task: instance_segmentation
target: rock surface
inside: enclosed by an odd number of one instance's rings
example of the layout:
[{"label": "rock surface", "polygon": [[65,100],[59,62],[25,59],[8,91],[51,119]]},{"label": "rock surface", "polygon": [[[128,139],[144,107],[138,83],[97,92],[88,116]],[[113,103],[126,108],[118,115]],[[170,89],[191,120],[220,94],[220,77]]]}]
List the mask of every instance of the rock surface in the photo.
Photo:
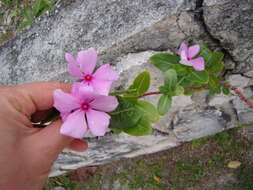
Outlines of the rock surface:
[{"label": "rock surface", "polygon": [[[94,46],[99,52],[101,57],[100,64],[109,62],[121,73],[121,77],[115,87],[126,87],[138,73],[144,70],[150,70],[152,78],[152,85],[151,90],[155,90],[162,80],[160,72],[146,61],[154,53],[163,51],[176,52],[179,45],[182,41],[193,42],[206,41],[211,48],[224,51],[226,68],[238,74],[228,73],[228,79],[239,87],[248,97],[252,99],[252,92],[250,80],[253,66],[253,33],[252,20],[253,2],[245,0],[224,0],[220,1],[214,0],[140,0],[134,1],[128,0],[84,1],[78,0],[73,3],[58,4],[55,10],[39,19],[29,29],[22,32],[14,39],[0,47],[0,84],[6,85],[45,80],[71,81],[74,79],[67,75],[64,57],[65,52],[75,53],[79,50]],[[89,143],[89,150],[83,154],[66,150],[61,154],[55,164],[51,176],[57,175],[76,168],[101,164],[123,157],[133,157],[138,155],[151,153],[177,146],[186,141],[217,133],[223,130],[243,124],[253,124],[253,112],[235,96],[226,97],[220,96],[210,98],[204,93],[191,96],[179,96],[174,99],[172,110],[155,125],[152,135],[136,138],[125,134],[115,135],[109,132],[106,136],[97,138],[85,138]],[[149,96],[146,100],[156,103],[158,96]]]},{"label": "rock surface", "polygon": [[204,20],[207,28],[210,33],[220,44],[233,59],[237,64],[236,71],[246,71],[253,68],[253,16],[252,12],[253,8],[253,1],[243,0],[224,0],[220,1],[210,0],[204,0],[204,5],[203,9],[204,15]]}]

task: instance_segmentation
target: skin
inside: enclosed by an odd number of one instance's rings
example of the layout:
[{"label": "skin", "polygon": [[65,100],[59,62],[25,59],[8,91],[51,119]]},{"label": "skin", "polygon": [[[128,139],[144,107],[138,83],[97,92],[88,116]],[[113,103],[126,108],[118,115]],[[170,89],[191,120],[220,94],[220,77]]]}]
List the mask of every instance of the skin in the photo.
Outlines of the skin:
[{"label": "skin", "polygon": [[76,151],[85,151],[87,148],[87,143],[82,141],[61,135],[59,131],[62,122],[58,120],[45,128],[34,128],[31,122],[32,118],[38,119],[43,115],[41,111],[52,108],[53,102],[52,94],[55,89],[61,89],[66,92],[69,92],[71,84],[52,82],[39,82],[15,86],[0,86],[0,147],[1,151],[0,156],[0,172],[1,176],[0,181],[0,189],[10,190],[14,190],[18,189],[23,190],[38,190],[42,189],[50,171],[50,169],[53,163],[57,158],[60,152],[66,147],[70,148]]}]

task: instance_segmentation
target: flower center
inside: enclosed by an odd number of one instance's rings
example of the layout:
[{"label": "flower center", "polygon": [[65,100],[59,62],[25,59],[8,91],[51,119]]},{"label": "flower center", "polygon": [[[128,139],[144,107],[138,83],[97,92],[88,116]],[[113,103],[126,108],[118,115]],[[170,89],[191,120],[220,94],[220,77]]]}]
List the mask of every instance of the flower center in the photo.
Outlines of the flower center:
[{"label": "flower center", "polygon": [[90,107],[88,103],[84,103],[83,105],[82,103],[82,109],[83,111],[87,111]]},{"label": "flower center", "polygon": [[93,76],[88,74],[84,76],[84,80],[87,81],[91,81],[93,77],[91,77]]}]

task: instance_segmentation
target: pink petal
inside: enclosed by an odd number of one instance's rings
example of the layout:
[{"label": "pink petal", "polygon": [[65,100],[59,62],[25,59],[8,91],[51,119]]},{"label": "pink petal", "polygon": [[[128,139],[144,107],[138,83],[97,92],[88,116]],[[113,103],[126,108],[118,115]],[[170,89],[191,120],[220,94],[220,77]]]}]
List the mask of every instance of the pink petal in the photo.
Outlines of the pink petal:
[{"label": "pink petal", "polygon": [[93,75],[96,79],[109,80],[114,81],[112,80],[117,80],[119,76],[119,74],[115,71],[113,69],[109,64],[105,64],[105,65],[100,66]]},{"label": "pink petal", "polygon": [[180,63],[187,66],[192,66],[192,62],[190,60],[186,60],[182,59],[181,58]]},{"label": "pink petal", "polygon": [[80,106],[78,99],[70,94],[66,93],[59,89],[58,89],[53,92],[54,105],[53,106],[59,111],[65,113],[70,112],[75,109],[79,108]]},{"label": "pink petal", "polygon": [[183,52],[182,50],[180,56],[182,61],[188,61],[187,54],[187,52],[183,50]]},{"label": "pink petal", "polygon": [[112,96],[104,96],[100,95],[102,96],[97,97],[95,100],[90,103],[90,106],[94,109],[102,111],[109,112],[113,111],[118,106],[118,102],[116,97]]},{"label": "pink petal", "polygon": [[186,55],[188,51],[188,47],[185,43],[181,43],[178,54],[181,55],[181,52],[184,51],[185,51]]},{"label": "pink petal", "polygon": [[204,58],[202,57],[198,57],[198,58],[190,60],[192,62],[192,66],[193,66],[195,70],[201,71],[205,69],[204,60]]},{"label": "pink petal", "polygon": [[83,74],[82,74],[78,65],[76,61],[71,54],[67,53],[65,55],[65,59],[67,60],[68,64],[68,71],[71,75],[76,77],[79,78],[83,78]]},{"label": "pink petal", "polygon": [[96,92],[102,95],[108,95],[112,84],[112,81],[104,80],[102,80],[94,78],[92,81],[92,83],[91,83],[93,87]]},{"label": "pink petal", "polygon": [[92,135],[97,136],[103,136],[106,132],[107,128],[108,129],[110,117],[109,115],[103,112],[97,111],[91,109],[86,113],[88,124],[89,129],[92,134]]},{"label": "pink petal", "polygon": [[93,71],[96,65],[97,61],[97,54],[95,49],[94,48],[90,48],[90,49],[78,52],[77,57],[77,61],[80,65],[82,71],[86,74],[92,74]]},{"label": "pink petal", "polygon": [[94,87],[93,86],[86,83],[84,85],[83,83],[79,89],[78,96],[81,100],[83,102],[89,102],[93,100],[100,95],[94,91]]},{"label": "pink petal", "polygon": [[71,87],[71,94],[74,96],[78,96],[80,87],[82,86],[82,83],[80,82],[74,82]]},{"label": "pink petal", "polygon": [[190,46],[188,50],[188,58],[190,59],[197,55],[198,54],[200,50],[200,46],[198,45],[192,45],[194,46]]},{"label": "pink petal", "polygon": [[64,112],[60,113],[60,115],[62,120],[65,121],[70,113],[71,112],[63,113]]},{"label": "pink petal", "polygon": [[82,97],[87,93],[92,92],[94,91],[92,86],[87,83],[81,82],[75,82],[72,84],[71,93],[72,95],[76,97],[79,101],[79,102],[83,102],[84,98]]},{"label": "pink petal", "polygon": [[83,112],[84,111],[78,110],[69,115],[66,119],[62,126],[61,125],[60,133],[66,136],[68,136],[79,139],[83,138],[85,133],[87,130],[87,125],[85,119],[85,113]]}]

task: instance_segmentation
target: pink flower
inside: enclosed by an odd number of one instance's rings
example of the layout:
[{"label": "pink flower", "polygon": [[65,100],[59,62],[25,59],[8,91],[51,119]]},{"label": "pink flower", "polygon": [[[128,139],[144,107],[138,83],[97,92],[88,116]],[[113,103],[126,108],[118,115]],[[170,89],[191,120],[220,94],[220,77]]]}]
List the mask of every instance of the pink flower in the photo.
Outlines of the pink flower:
[{"label": "pink flower", "polygon": [[110,96],[106,96],[94,93],[93,89],[89,86],[84,86],[79,83],[73,83],[71,94],[66,93],[59,89],[55,90],[53,95],[54,99],[54,107],[59,111],[64,122],[61,127],[60,132],[61,134],[75,138],[83,138],[88,129],[92,135],[97,136],[103,136],[108,128],[109,124],[110,116],[106,112],[110,112],[114,110],[118,104],[116,97]]},{"label": "pink flower", "polygon": [[82,82],[85,86],[89,86],[93,88],[93,90],[100,94],[104,95],[108,95],[111,85],[113,81],[118,79],[119,76],[117,72],[113,70],[111,66],[108,64],[103,65],[100,67],[94,72],[95,67],[97,62],[97,54],[95,49],[94,48],[90,48],[90,49],[83,51],[79,51],[76,60],[71,54],[67,53],[65,55],[65,59],[67,60],[68,64],[68,71],[71,75],[81,79],[83,80]]},{"label": "pink flower", "polygon": [[203,57],[193,58],[194,57],[198,54],[200,50],[200,46],[198,45],[194,45],[189,47],[184,43],[182,43],[179,49],[179,54],[181,58],[180,63],[184,65],[191,66],[196,70],[201,71],[205,69],[204,60],[204,58]]}]

